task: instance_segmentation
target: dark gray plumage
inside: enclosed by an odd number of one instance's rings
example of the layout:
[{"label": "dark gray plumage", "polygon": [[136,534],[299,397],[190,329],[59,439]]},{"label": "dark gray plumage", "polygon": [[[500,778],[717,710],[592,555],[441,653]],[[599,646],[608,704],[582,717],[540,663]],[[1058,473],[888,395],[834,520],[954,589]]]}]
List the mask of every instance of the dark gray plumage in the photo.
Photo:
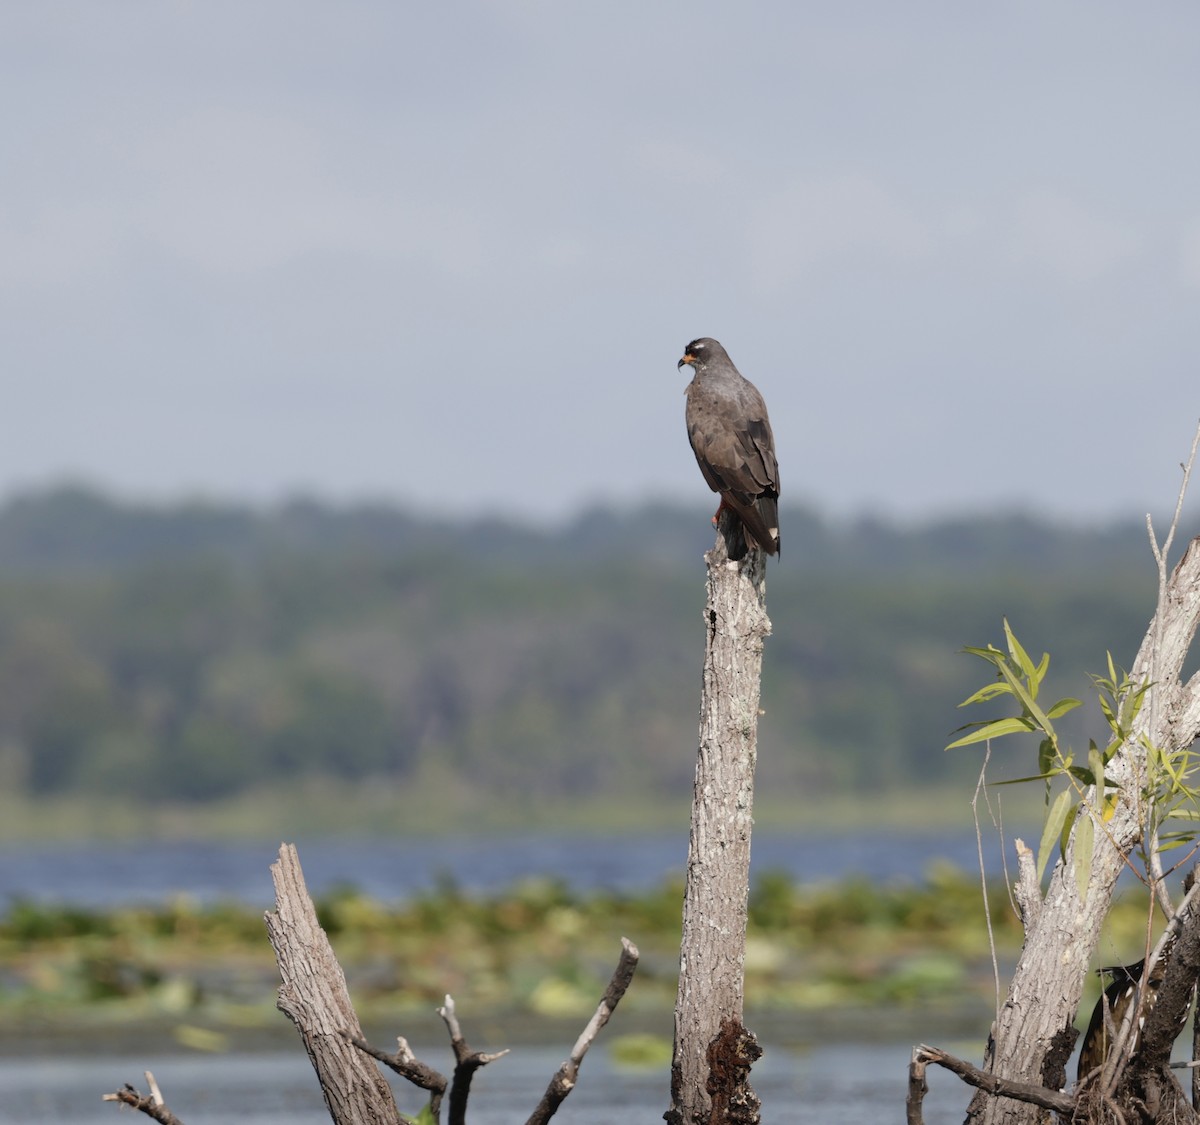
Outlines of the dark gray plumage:
[{"label": "dark gray plumage", "polygon": [[691,365],[695,374],[687,389],[686,421],[691,445],[700,468],[711,489],[721,495],[721,505],[713,519],[716,523],[722,509],[729,509],[739,517],[743,534],[727,545],[730,559],[744,558],[748,546],[758,547],[771,556],[780,552],[778,517],[779,477],[772,430],[763,398],[755,386],[739,373],[723,347],[713,338],[699,338],[689,343],[677,366]]}]

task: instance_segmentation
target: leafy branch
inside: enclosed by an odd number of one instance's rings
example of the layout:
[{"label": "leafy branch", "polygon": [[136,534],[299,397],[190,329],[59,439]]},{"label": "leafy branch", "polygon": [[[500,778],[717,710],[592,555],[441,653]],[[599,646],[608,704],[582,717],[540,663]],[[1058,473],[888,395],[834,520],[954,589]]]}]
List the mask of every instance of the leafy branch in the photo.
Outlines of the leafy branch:
[{"label": "leafy branch", "polygon": [[[1091,677],[1111,738],[1103,749],[1090,739],[1086,759],[1076,760],[1075,752],[1062,742],[1053,721],[1082,705],[1080,699],[1063,698],[1046,707],[1039,700],[1051,660],[1046,652],[1036,665],[1004,619],[1006,649],[968,647],[964,651],[985,661],[994,669],[996,678],[964,700],[960,707],[986,703],[1007,695],[1017,703],[1020,714],[968,723],[954,733],[968,731],[945,747],[950,750],[1015,734],[1039,734],[1037,773],[1000,784],[1019,784],[1037,781],[1045,783],[1047,811],[1037,858],[1037,877],[1041,878],[1056,844],[1065,861],[1068,840],[1075,829],[1074,870],[1081,896],[1090,878],[1096,824],[1103,830],[1116,808],[1120,786],[1105,772],[1114,755],[1129,737],[1149,686],[1136,684],[1124,673],[1119,673],[1109,653],[1107,675]],[[1190,766],[1159,752],[1153,755],[1159,765],[1150,775],[1159,807],[1176,809],[1182,799],[1195,796],[1184,784]],[[1054,781],[1064,779],[1067,785],[1052,799]]]}]

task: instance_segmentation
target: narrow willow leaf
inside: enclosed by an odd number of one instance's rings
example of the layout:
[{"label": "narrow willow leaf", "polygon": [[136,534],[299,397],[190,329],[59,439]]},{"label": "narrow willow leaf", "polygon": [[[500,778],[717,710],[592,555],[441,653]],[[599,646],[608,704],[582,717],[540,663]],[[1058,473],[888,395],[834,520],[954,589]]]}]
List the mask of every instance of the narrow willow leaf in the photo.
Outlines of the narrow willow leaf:
[{"label": "narrow willow leaf", "polygon": [[985,648],[966,646],[961,650],[964,654],[974,655],[991,663],[995,664],[997,660],[1003,658],[1003,653],[990,644]]},{"label": "narrow willow leaf", "polygon": [[1117,715],[1113,709],[1108,695],[1102,693],[1099,697],[1099,703],[1107,725],[1108,725],[1115,735],[1119,730],[1119,720]]},{"label": "narrow willow leaf", "polygon": [[1050,781],[1060,776],[1062,771],[1056,770],[1049,773],[1029,776],[988,783],[993,787],[1007,786],[1026,783],[1034,781]]},{"label": "narrow willow leaf", "polygon": [[1049,666],[1050,661],[1050,657],[1049,653],[1043,653],[1042,657],[1035,671],[1034,675],[1039,684],[1043,682]]},{"label": "narrow willow leaf", "polygon": [[1064,790],[1056,798],[1048,811],[1039,847],[1037,870],[1039,881],[1043,874],[1051,851],[1058,840],[1070,809],[1070,790]]},{"label": "narrow willow leaf", "polygon": [[1056,755],[1056,749],[1052,739],[1046,738],[1039,743],[1038,768],[1043,775],[1053,772]]},{"label": "narrow willow leaf", "polygon": [[1015,733],[1027,733],[1034,729],[1027,719],[1016,717],[1011,717],[985,723],[969,734],[948,744],[945,748],[947,750],[969,745]]},{"label": "narrow willow leaf", "polygon": [[990,700],[1001,694],[1011,694],[1011,690],[1006,683],[998,681],[984,686],[957,706],[962,707]]},{"label": "narrow willow leaf", "polygon": [[1053,705],[1047,712],[1047,716],[1052,719],[1059,717],[1082,705],[1080,700],[1068,697],[1060,700]]},{"label": "narrow willow leaf", "polygon": [[1080,805],[1074,836],[1074,860],[1077,888],[1081,900],[1085,898],[1091,874],[1094,844],[1094,823],[1089,812]]},{"label": "narrow willow leaf", "polygon": [[1140,711],[1151,684],[1148,683],[1143,685],[1136,691],[1126,695],[1125,699],[1129,700],[1129,714],[1125,721],[1127,730],[1137,717]]},{"label": "narrow willow leaf", "polygon": [[1001,665],[1000,670],[1001,674],[1011,686],[1014,694],[1039,727],[1051,736],[1054,732],[1052,724],[1037,703],[1034,696],[1009,667]]},{"label": "narrow willow leaf", "polygon": [[1118,802],[1118,793],[1110,792],[1105,794],[1105,799],[1102,814],[1102,818],[1105,823],[1110,821],[1115,813]]},{"label": "narrow willow leaf", "polygon": [[1023,674],[1032,681],[1031,690],[1036,696],[1037,685],[1036,680],[1036,670],[1026,651],[1017,639],[1010,626],[1006,617],[1002,623],[1010,656],[1020,669]]},{"label": "narrow willow leaf", "polygon": [[1058,842],[1060,851],[1065,861],[1066,854],[1071,833],[1082,809],[1081,803],[1075,803],[1069,810],[1063,824]]},{"label": "narrow willow leaf", "polygon": [[1093,776],[1096,789],[1095,800],[1097,807],[1103,807],[1105,792],[1104,762],[1100,754],[1093,744],[1089,748],[1088,758],[1090,770]]}]

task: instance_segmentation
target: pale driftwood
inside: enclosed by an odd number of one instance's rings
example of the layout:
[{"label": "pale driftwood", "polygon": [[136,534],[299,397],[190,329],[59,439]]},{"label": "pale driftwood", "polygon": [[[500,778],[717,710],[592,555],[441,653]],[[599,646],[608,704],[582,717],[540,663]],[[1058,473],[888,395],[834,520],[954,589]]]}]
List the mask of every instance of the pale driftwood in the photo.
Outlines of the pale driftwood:
[{"label": "pale driftwood", "polygon": [[[1120,787],[1117,808],[1109,821],[1096,824],[1094,854],[1086,893],[1080,898],[1074,874],[1074,833],[1065,858],[1054,865],[1039,906],[1030,900],[1028,885],[1023,882],[1025,940],[1022,954],[989,1040],[984,1069],[1019,1084],[1060,1089],[1066,1084],[1065,1068],[1076,1034],[1072,1025],[1082,994],[1083,983],[1119,876],[1143,835],[1147,811],[1143,797],[1146,767],[1143,739],[1172,753],[1190,745],[1200,731],[1200,675],[1183,684],[1180,673],[1200,619],[1200,540],[1193,541],[1162,589],[1158,607],[1130,673],[1134,683],[1151,685],[1130,736],[1112,759],[1109,774]],[[994,1096],[982,1088],[970,1105],[966,1121],[991,1125],[1029,1125],[1042,1119],[1039,1108]]]},{"label": "pale driftwood", "polygon": [[127,1084],[118,1092],[102,1095],[102,1100],[116,1102],[139,1111],[149,1116],[161,1125],[183,1125],[182,1121],[166,1106],[160,1089],[151,1071],[144,1071],[150,1094],[144,1096],[131,1085]]},{"label": "pale driftwood", "polygon": [[708,588],[705,616],[707,640],[704,660],[700,727],[685,895],[671,1088],[671,1107],[665,1116],[670,1125],[758,1120],[757,1101],[746,1079],[749,1035],[742,1026],[744,964],[756,741],[763,642],[771,628],[765,609],[765,555],[753,548],[740,564],[727,561],[728,513],[724,515],[714,548],[707,554]]},{"label": "pale driftwood", "polygon": [[295,846],[284,844],[271,868],[276,894],[276,909],[265,914],[269,939],[274,948],[282,979],[276,1006],[295,1024],[315,1070],[328,1109],[335,1125],[394,1125],[401,1120],[389,1085],[370,1057],[357,1050],[347,1038],[362,1038],[362,1031],[348,993],[345,977],[309,898]]},{"label": "pale driftwood", "polygon": [[583,1058],[598,1034],[608,1021],[631,982],[639,959],[639,952],[636,946],[626,938],[622,938],[622,954],[607,989],[591,1019],[577,1040],[569,1056],[554,1075],[543,1097],[528,1120],[526,1125],[545,1125],[574,1088]]}]

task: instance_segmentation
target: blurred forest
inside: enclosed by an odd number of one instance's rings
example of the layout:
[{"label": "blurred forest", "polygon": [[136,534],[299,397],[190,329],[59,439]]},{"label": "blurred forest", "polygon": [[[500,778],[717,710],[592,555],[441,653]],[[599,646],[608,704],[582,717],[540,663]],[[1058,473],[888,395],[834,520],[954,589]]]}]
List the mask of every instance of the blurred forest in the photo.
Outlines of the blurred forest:
[{"label": "blurred forest", "polygon": [[[271,508],[202,503],[155,506],[116,501],[84,487],[65,486],[17,496],[0,509],[0,787],[28,799],[80,794],[203,804],[272,784],[333,777],[389,785],[451,785],[497,798],[673,796],[691,791],[703,637],[704,551],[712,544],[711,509],[650,506],[625,513],[596,508],[553,530],[498,520],[438,521],[384,505],[334,506],[302,499]],[[952,730],[969,717],[955,706],[984,680],[984,668],[960,648],[1001,641],[1004,615],[1031,652],[1051,651],[1054,695],[1088,696],[1087,672],[1104,670],[1106,649],[1128,666],[1154,608],[1156,574],[1140,519],[1098,528],[1073,527],[1016,514],[990,514],[902,526],[869,517],[837,523],[809,509],[783,511],[784,555],[768,572],[768,606],[775,630],[766,647],[759,785],[799,799],[974,780],[978,751],[942,752]],[[1086,738],[1094,708],[1084,708],[1072,736]],[[1032,750],[1011,772],[1031,773]]]}]

